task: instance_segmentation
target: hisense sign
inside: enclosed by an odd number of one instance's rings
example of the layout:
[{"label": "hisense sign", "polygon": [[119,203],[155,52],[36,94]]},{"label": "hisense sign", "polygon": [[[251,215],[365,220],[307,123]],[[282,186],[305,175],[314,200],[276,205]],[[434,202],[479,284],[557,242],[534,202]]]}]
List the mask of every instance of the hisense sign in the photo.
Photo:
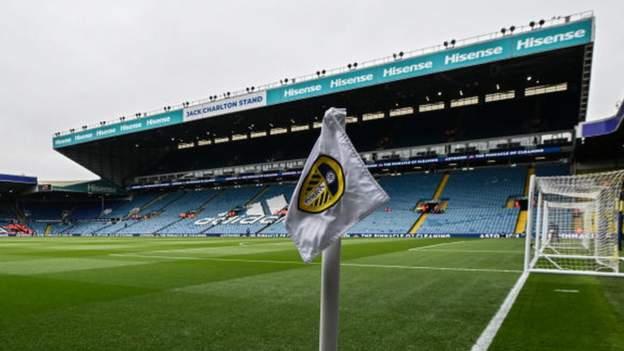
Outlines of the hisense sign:
[{"label": "hisense sign", "polygon": [[475,44],[449,49],[376,66],[320,78],[315,80],[267,90],[267,104],[271,105],[349,90],[441,72],[453,69],[508,59],[545,51],[586,44],[593,40],[593,18],[585,20],[541,29],[537,29],[516,35],[509,35]]}]

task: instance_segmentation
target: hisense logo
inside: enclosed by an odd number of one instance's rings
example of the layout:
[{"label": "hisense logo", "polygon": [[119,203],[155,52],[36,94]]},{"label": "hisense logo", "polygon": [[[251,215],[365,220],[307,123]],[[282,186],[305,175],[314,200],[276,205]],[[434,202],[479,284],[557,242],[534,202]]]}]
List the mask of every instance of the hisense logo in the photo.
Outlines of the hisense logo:
[{"label": "hisense logo", "polygon": [[147,120],[146,124],[148,125],[152,125],[159,124],[168,123],[171,121],[171,117],[162,117],[160,118]]},{"label": "hisense logo", "polygon": [[55,140],[55,145],[59,145],[66,144],[71,142],[71,137],[65,137],[67,138],[59,139]]},{"label": "hisense logo", "polygon": [[128,131],[140,128],[142,127],[142,124],[140,122],[136,122],[138,123],[135,123],[123,125],[120,127],[121,131]]},{"label": "hisense logo", "polygon": [[451,55],[445,55],[444,65],[459,63],[467,61],[470,61],[491,56],[503,54],[503,48],[504,47],[500,46],[493,47],[474,51],[463,53],[455,53]]},{"label": "hisense logo", "polygon": [[396,75],[400,75],[414,72],[427,69],[431,69],[433,67],[433,63],[430,59],[429,61],[421,62],[404,66],[400,66],[398,67],[394,66],[383,70],[383,77],[391,77]]},{"label": "hisense logo", "polygon": [[322,85],[318,84],[301,88],[291,88],[284,91],[284,97],[294,97],[299,95],[311,93],[319,91],[322,89]]},{"label": "hisense logo", "polygon": [[369,81],[373,81],[374,77],[372,73],[368,73],[370,74],[366,74],[348,78],[339,78],[331,80],[330,84],[330,88],[337,88],[339,87],[351,85],[359,83],[363,83]]},{"label": "hisense logo", "polygon": [[88,133],[84,134],[81,134],[75,135],[75,140],[78,141],[92,138],[94,137],[93,133]]},{"label": "hisense logo", "polygon": [[108,129],[100,130],[96,131],[96,136],[100,137],[116,133],[116,128],[110,128]]},{"label": "hisense logo", "polygon": [[544,45],[548,45],[571,40],[583,38],[587,35],[586,30],[582,29],[577,29],[579,30],[573,31],[540,37],[531,37],[517,41],[516,49],[518,50],[527,49]]}]

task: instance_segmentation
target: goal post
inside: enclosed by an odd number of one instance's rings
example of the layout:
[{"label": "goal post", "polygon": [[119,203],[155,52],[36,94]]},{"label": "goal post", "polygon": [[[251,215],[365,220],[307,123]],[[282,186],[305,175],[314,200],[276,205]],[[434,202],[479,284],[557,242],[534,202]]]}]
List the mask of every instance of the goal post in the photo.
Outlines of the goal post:
[{"label": "goal post", "polygon": [[617,276],[624,276],[622,271],[623,261],[619,254],[620,224],[620,195],[624,178],[624,170],[619,171],[568,176],[541,177],[531,176],[527,203],[528,213],[526,233],[524,270],[530,272],[536,272]]}]

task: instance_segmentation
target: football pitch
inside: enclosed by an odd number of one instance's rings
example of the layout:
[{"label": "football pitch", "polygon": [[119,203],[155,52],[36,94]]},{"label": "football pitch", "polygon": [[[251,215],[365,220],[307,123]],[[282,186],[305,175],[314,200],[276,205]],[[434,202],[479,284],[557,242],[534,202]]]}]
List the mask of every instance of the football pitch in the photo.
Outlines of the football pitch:
[{"label": "football pitch", "polygon": [[[318,350],[320,265],[318,260],[308,266],[302,263],[291,241],[286,239],[162,238],[4,238],[0,239],[0,350]],[[340,350],[470,350],[521,274],[524,241],[515,239],[345,239],[343,243],[341,277]],[[624,350],[624,279],[532,274],[529,278],[489,350]]]}]

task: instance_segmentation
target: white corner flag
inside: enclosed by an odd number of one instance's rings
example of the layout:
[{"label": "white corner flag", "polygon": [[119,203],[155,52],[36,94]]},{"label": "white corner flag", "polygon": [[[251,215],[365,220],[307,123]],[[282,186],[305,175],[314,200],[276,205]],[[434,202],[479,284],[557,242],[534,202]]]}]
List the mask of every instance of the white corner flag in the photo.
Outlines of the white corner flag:
[{"label": "white corner flag", "polygon": [[388,195],[379,185],[368,170],[345,132],[346,109],[329,108],[324,115],[321,132],[304,166],[302,173],[290,202],[285,222],[286,229],[295,243],[304,262],[309,263],[325,249],[348,230],[352,226],[364,218],[389,199]]},{"label": "white corner flag", "polygon": [[321,306],[319,345],[319,351],[337,351],[338,329],[340,253],[340,237],[352,226],[364,218],[390,198],[375,180],[356,151],[345,131],[346,109],[329,108],[325,113],[320,134],[304,166],[302,173],[290,202],[285,223],[286,228],[298,249],[300,255],[304,262],[309,263],[324,250],[322,263]]}]

